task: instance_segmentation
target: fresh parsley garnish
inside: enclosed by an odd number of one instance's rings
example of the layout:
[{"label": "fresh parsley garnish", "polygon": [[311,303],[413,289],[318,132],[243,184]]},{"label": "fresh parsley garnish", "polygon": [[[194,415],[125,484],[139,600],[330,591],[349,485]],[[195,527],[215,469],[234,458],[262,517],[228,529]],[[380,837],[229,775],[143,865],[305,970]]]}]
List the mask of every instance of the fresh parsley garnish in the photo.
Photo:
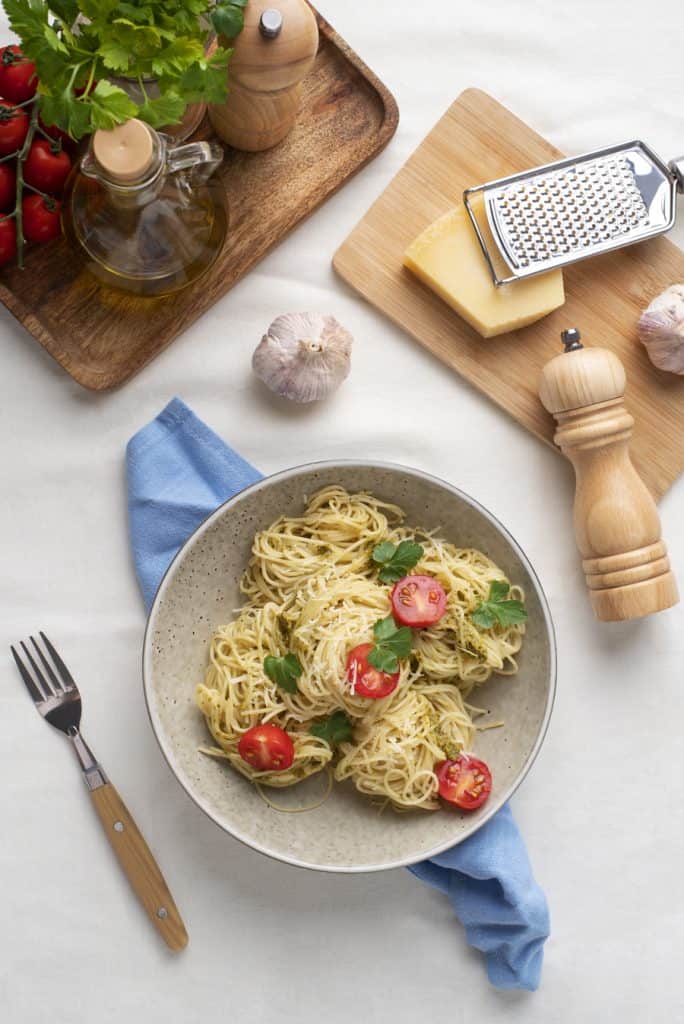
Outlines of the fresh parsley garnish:
[{"label": "fresh parsley garnish", "polygon": [[[224,102],[227,89],[227,69],[231,51],[220,46],[210,54],[205,51],[210,29],[225,37],[234,37],[241,31],[246,0],[158,0],[137,3],[130,0],[2,0],[6,14],[27,58],[35,63],[40,83],[39,100],[41,119],[47,124],[55,124],[77,139],[98,129],[109,129],[135,116],[157,128],[180,120],[188,102]],[[135,99],[122,89],[116,80],[124,75],[136,84]],[[153,76],[156,88],[147,92],[145,81]]]},{"label": "fresh parsley garnish", "polygon": [[302,675],[303,669],[296,655],[289,653],[282,657],[266,656],[263,665],[265,674],[279,687],[287,692],[292,693],[298,692],[297,680]]},{"label": "fresh parsley garnish", "polygon": [[496,624],[505,627],[525,622],[528,617],[523,602],[506,598],[510,591],[510,585],[506,580],[491,581],[488,599],[480,603],[471,616],[473,622],[479,627],[485,629],[490,629]]},{"label": "fresh parsley garnish", "polygon": [[332,746],[351,739],[352,737],[352,723],[343,710],[337,710],[325,719],[313,724],[310,728],[310,733],[315,736],[324,740]]},{"label": "fresh parsley garnish", "polygon": [[411,540],[403,540],[397,545],[389,541],[385,541],[379,544],[373,549],[372,556],[373,561],[382,567],[379,573],[379,580],[384,583],[395,583],[403,577],[417,564],[424,552],[423,546]]},{"label": "fresh parsley garnish", "polygon": [[399,671],[399,659],[405,658],[409,655],[412,644],[412,630],[405,626],[398,627],[391,616],[376,622],[373,628],[375,643],[367,657],[368,663],[378,670],[386,673],[393,674]]}]

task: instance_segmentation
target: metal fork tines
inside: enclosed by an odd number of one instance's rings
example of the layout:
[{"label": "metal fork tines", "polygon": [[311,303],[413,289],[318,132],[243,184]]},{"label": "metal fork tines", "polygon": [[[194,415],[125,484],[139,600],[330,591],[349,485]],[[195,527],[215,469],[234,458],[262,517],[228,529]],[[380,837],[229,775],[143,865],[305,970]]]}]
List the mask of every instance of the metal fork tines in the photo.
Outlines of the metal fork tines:
[{"label": "metal fork tines", "polygon": [[80,762],[88,788],[92,790],[104,785],[108,779],[80,734],[80,726],[82,706],[79,690],[71,674],[58,653],[45,634],[40,632],[42,647],[33,635],[20,643],[22,654],[12,645],[11,650],[18,669],[38,711],[49,724],[66,734],[72,743]]}]

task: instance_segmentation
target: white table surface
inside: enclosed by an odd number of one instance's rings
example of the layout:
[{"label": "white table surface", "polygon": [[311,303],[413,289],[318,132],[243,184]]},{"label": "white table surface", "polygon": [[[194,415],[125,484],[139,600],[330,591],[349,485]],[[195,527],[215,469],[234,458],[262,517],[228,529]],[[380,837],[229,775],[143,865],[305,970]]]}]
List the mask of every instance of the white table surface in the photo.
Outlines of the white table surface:
[{"label": "white table surface", "polygon": [[[0,1015],[8,1024],[226,1021],[345,1024],[351,1021],[540,1022],[684,1020],[682,985],[684,823],[682,607],[636,624],[598,625],[590,613],[571,532],[572,479],[568,465],[353,295],[331,271],[331,254],[454,98],[468,85],[484,87],[567,153],[640,136],[668,158],[684,150],[681,63],[682,9],[679,0],[648,6],[628,0],[581,0],[561,5],[542,0],[485,0],[480,4],[321,0],[321,10],[395,93],[401,110],[399,133],[384,152],[135,379],[109,395],[90,393],[74,383],[3,309],[0,414],[3,423],[0,740],[3,779],[0,836]],[[297,870],[255,854],[217,829],[186,797],[164,763],[147,721],[141,690],[140,651],[145,618],[128,550],[123,448],[130,435],[176,394],[265,473],[315,459],[361,456],[415,464],[464,488],[502,519],[527,551],[547,591],[557,626],[560,666],[557,704],[543,752],[513,803],[538,877],[547,891],[553,919],[541,989],[535,995],[497,992],[489,987],[479,953],[470,950],[446,900],[401,870],[370,876],[333,876]],[[35,714],[7,654],[8,643],[41,628],[56,641],[83,687],[84,731],[154,848],[185,918],[192,940],[181,956],[169,955],[144,918],[108,852],[68,748]],[[300,410],[270,399],[250,374],[250,354],[271,318],[286,310],[311,308],[332,312],[356,335],[352,375],[335,398]],[[663,525],[673,563],[684,585],[683,482],[661,502]]]}]

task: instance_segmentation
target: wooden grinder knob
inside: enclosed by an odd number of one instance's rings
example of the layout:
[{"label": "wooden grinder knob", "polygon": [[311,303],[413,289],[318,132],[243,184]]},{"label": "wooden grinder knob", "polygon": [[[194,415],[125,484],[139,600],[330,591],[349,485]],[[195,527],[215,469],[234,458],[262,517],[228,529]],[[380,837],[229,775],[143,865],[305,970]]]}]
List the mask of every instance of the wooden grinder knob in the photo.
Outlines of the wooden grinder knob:
[{"label": "wooden grinder knob", "polygon": [[539,392],[543,406],[555,416],[558,426],[554,440],[574,466],[576,477],[574,517],[575,531],[591,602],[599,620],[616,621],[641,617],[676,605],[679,599],[676,581],[670,569],[666,546],[661,539],[660,517],[653,498],[633,466],[628,447],[634,422],[623,402],[626,378],[622,362],[607,349],[582,347],[577,329],[562,332],[565,351],[547,364],[542,373]]},{"label": "wooden grinder knob", "polygon": [[214,129],[222,140],[235,148],[248,151],[260,151],[271,147],[281,141],[293,127],[301,106],[301,81],[313,65],[318,49],[318,27],[315,15],[305,0],[250,0],[244,11],[244,28],[234,40],[221,39],[221,44],[231,48],[233,52],[229,64],[229,94],[224,104],[209,106],[208,111]]}]

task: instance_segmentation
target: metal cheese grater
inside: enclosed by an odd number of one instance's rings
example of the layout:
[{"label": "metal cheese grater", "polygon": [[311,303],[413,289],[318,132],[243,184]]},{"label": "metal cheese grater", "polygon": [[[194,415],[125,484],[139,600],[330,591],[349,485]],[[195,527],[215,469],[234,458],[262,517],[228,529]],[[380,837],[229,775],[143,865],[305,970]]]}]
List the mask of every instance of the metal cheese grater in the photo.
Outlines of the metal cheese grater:
[{"label": "metal cheese grater", "polygon": [[[665,163],[642,141],[632,141],[554,163],[464,190],[464,202],[496,286],[510,283],[644,240],[668,231],[675,223],[677,191],[684,192],[684,157]],[[487,220],[495,243],[512,275],[500,277],[469,200],[476,193],[483,193]]]}]

